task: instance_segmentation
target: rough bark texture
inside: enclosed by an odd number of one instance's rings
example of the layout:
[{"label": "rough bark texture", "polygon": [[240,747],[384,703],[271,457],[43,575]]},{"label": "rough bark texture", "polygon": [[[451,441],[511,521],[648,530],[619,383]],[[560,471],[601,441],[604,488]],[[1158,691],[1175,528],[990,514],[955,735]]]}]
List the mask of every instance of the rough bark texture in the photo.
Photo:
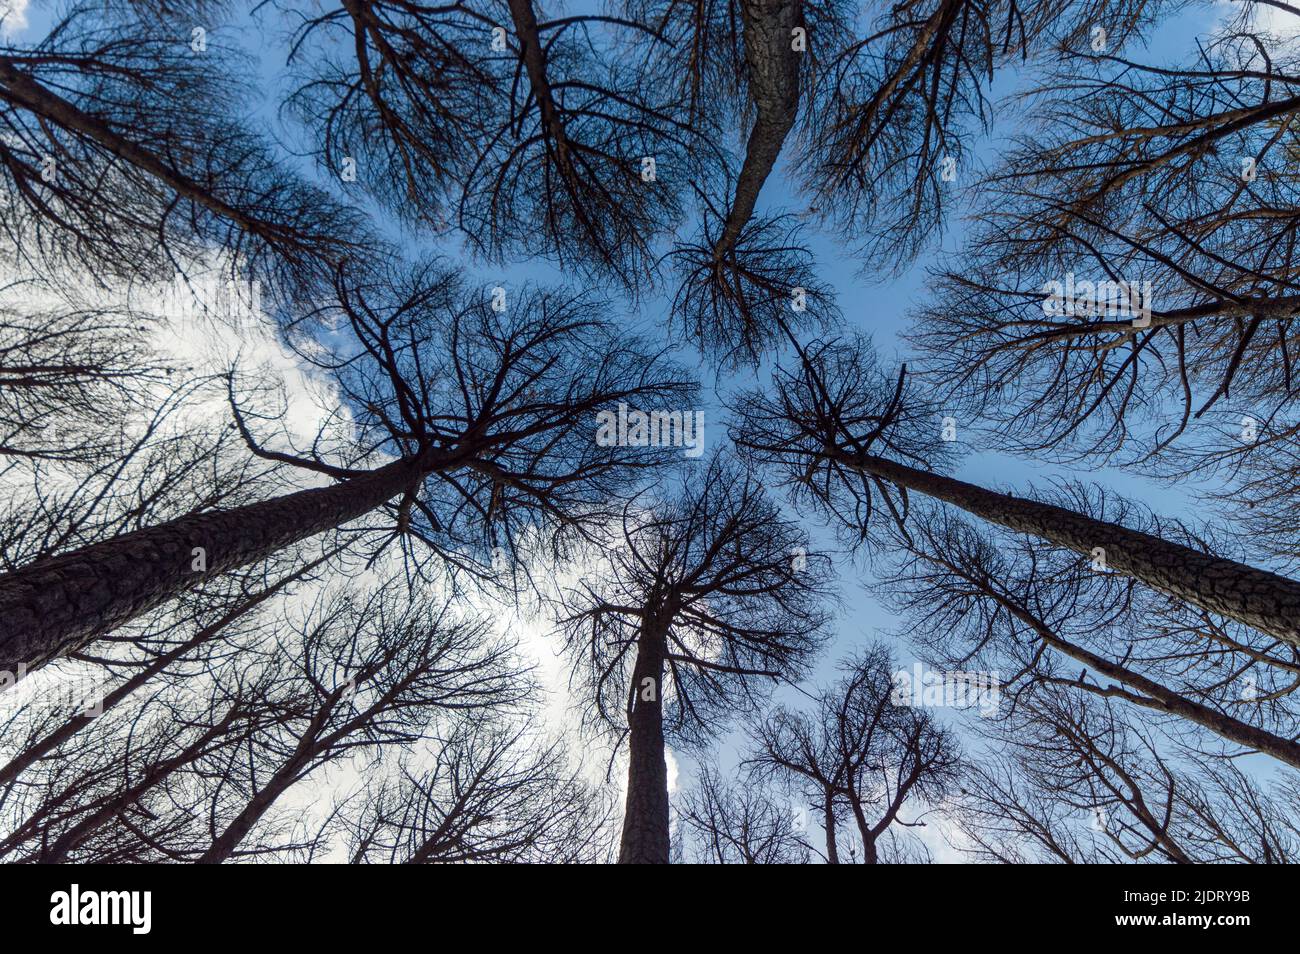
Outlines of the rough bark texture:
[{"label": "rough bark texture", "polygon": [[[194,514],[38,562],[0,577],[0,671],[17,672],[20,665],[30,671],[81,646],[198,583],[203,577],[217,575],[266,557],[287,546],[361,516],[411,487],[420,473],[411,462],[397,461],[367,475],[324,488],[306,490],[235,509]],[[194,571],[195,548],[204,550],[206,571]]]},{"label": "rough bark texture", "polygon": [[44,756],[50,753],[94,722],[97,717],[113,709],[178,659],[219,634],[229,625],[296,580],[300,579],[314,568],[324,562],[324,558],[315,561],[248,598],[210,625],[199,629],[193,636],[157,657],[104,696],[95,714],[75,714],[56,729],[30,744],[0,769],[0,788],[8,785]]},{"label": "rough bark texture", "polygon": [[[630,720],[628,788],[619,860],[619,864],[665,864],[669,862],[669,803],[662,714],[662,682],[664,667],[664,638],[651,625],[642,629],[633,674],[634,701]],[[653,680],[653,700],[644,699],[647,678]]]},{"label": "rough bark texture", "polygon": [[799,90],[799,53],[793,49],[792,30],[801,23],[800,0],[742,0],[740,5],[744,28],[744,40],[751,96],[756,106],[757,118],[748,140],[745,157],[728,217],[714,250],[714,259],[721,260],[732,250],[742,230],[753,214],[761,188],[775,165],[786,137],[796,118]]},{"label": "rough bark texture", "polygon": [[988,521],[1029,534],[1084,555],[1091,555],[1095,547],[1103,549],[1108,570],[1132,577],[1164,593],[1257,629],[1300,647],[1300,582],[1206,553],[1148,534],[1096,519],[1056,506],[1005,494],[870,455],[837,452],[832,455],[843,464],[936,499],[942,500]]}]

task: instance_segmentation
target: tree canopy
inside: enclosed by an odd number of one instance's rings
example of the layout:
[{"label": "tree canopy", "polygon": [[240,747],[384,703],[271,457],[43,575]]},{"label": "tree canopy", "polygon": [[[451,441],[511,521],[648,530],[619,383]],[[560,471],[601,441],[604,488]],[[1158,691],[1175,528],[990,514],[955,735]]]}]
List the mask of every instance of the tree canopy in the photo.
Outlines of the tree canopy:
[{"label": "tree canopy", "polygon": [[1290,862],[1300,849],[1300,548],[1300,354],[1296,227],[1300,220],[1300,9],[1272,0],[911,0],[853,5],[834,0],[270,0],[84,0],[0,14],[0,860],[18,862],[669,863]]}]

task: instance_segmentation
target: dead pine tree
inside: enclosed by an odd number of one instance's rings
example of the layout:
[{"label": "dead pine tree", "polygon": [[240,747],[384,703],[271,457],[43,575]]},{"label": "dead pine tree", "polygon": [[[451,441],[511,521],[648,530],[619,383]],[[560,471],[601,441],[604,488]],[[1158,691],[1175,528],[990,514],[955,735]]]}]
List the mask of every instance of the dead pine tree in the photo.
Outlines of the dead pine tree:
[{"label": "dead pine tree", "polygon": [[412,594],[399,576],[367,591],[347,591],[323,598],[300,628],[298,643],[284,655],[284,676],[274,688],[273,698],[282,716],[275,726],[255,737],[252,761],[247,751],[232,754],[218,775],[221,781],[210,800],[208,843],[195,849],[190,860],[203,864],[218,864],[268,848],[255,842],[259,825],[295,785],[345,758],[408,749],[435,732],[439,716],[450,713],[456,720],[494,709],[506,714],[526,700],[531,686],[510,642],[494,635],[485,619],[465,618],[450,605],[417,590]]},{"label": "dead pine tree", "polygon": [[770,391],[752,391],[737,401],[733,440],[754,460],[775,467],[800,498],[858,542],[871,547],[878,539],[875,522],[883,517],[904,532],[909,495],[919,494],[1006,528],[1029,534],[1202,609],[1258,629],[1288,643],[1300,645],[1300,582],[1187,545],[1039,500],[993,490],[944,475],[932,461],[942,456],[938,410],[908,391],[905,366],[891,381],[880,369],[866,339],[818,342],[801,349],[797,366],[777,373]]},{"label": "dead pine tree", "polygon": [[[1300,768],[1292,694],[1297,673],[1294,653],[1275,639],[1216,617],[1143,586],[1131,577],[1098,572],[1070,551],[1045,548],[1038,539],[980,527],[933,506],[913,515],[907,540],[897,540],[895,565],[881,582],[929,657],[950,668],[1010,673],[1000,692],[1013,700],[1040,686],[1064,686],[1133,707],[1154,723],[1180,729],[1185,746],[1198,746],[1212,756],[1215,739],[1228,743],[1230,752],[1260,752],[1292,768]],[[1131,526],[1142,516],[1094,494],[1077,492],[1068,497],[1076,509],[1095,517],[1119,512]],[[1163,536],[1172,537],[1176,527],[1165,526]]]},{"label": "dead pine tree", "polygon": [[32,863],[167,859],[157,846],[185,837],[202,805],[194,801],[188,780],[201,767],[221,764],[221,753],[238,753],[283,716],[271,690],[278,676],[274,666],[252,666],[248,658],[243,672],[228,672],[222,681],[203,680],[189,692],[175,693],[159,687],[130,707],[116,709],[64,743],[55,757],[46,758],[5,790],[0,855],[8,860]]},{"label": "dead pine tree", "polygon": [[357,421],[355,444],[329,459],[316,448],[301,453],[264,448],[254,432],[260,424],[241,411],[232,376],[232,407],[237,427],[257,456],[334,483],[225,510],[204,511],[99,542],[0,576],[0,669],[36,668],[178,594],[206,575],[218,574],[270,555],[285,546],[373,514],[389,514],[377,542],[399,540],[446,567],[461,566],[487,576],[494,551],[511,555],[521,535],[546,526],[554,545],[617,512],[617,502],[663,455],[657,447],[599,446],[594,440],[596,412],[624,401],[649,409],[682,406],[692,387],[659,355],[592,314],[600,308],[584,295],[520,288],[504,312],[492,308],[489,294],[467,289],[443,270],[428,266],[382,273],[365,285],[339,278],[337,304],[321,308],[351,333],[338,355],[313,356],[318,365],[336,375]]},{"label": "dead pine tree", "polygon": [[703,863],[730,864],[807,864],[812,854],[797,823],[793,806],[775,792],[755,779],[744,776],[733,780],[724,779],[715,769],[705,766],[700,772],[693,786],[687,790],[677,811],[679,822],[687,831],[694,850],[690,857]]},{"label": "dead pine tree", "polygon": [[546,739],[539,726],[527,720],[517,723],[489,713],[473,713],[457,717],[430,742],[428,754],[417,750],[409,761],[363,793],[360,807],[351,811],[347,824],[350,861],[354,863],[439,864],[480,863],[564,863],[609,861],[616,818],[611,800],[577,775],[564,745]]},{"label": "dead pine tree", "polygon": [[961,830],[970,836],[974,860],[1008,863],[1224,863],[1283,864],[1292,862],[1300,845],[1300,819],[1295,811],[1297,778],[1293,771],[1265,781],[1252,776],[1231,761],[1177,750],[1139,718],[1130,718],[1113,701],[1063,687],[1048,687],[1024,699],[1014,718],[993,728],[989,738],[989,751],[962,781],[957,813]]},{"label": "dead pine tree", "polygon": [[[330,559],[342,549],[342,544],[330,552],[306,562],[277,579],[261,585],[236,586],[234,594],[201,594],[192,613],[169,607],[155,626],[148,626],[144,634],[131,634],[130,643],[147,648],[135,658],[115,656],[103,661],[110,677],[93,710],[70,713],[58,719],[27,725],[26,737],[0,768],[0,790],[6,789],[43,759],[55,756],[75,736],[90,729],[101,716],[169,683],[176,669],[179,683],[194,678],[194,669],[204,670],[215,665],[208,653],[218,658],[224,653],[238,652],[243,648],[232,631],[254,620],[267,603],[330,564]],[[7,742],[13,742],[19,734],[11,722],[4,734]],[[233,575],[222,580],[234,582]]]},{"label": "dead pine tree", "polygon": [[1136,0],[1105,0],[1096,4],[1047,0],[1025,3],[1002,0],[908,0],[863,11],[863,29],[840,39],[821,55],[813,98],[817,105],[816,122],[805,123],[799,156],[800,181],[820,219],[859,248],[872,274],[897,274],[936,238],[945,224],[947,211],[976,179],[967,142],[988,128],[993,116],[989,90],[999,73],[1030,63],[1056,60],[1063,50],[1085,50],[1098,24],[1104,24],[1108,51],[1143,35],[1170,7]]},{"label": "dead pine tree", "polygon": [[625,17],[600,14],[555,15],[533,0],[500,0],[471,7],[483,31],[483,41],[499,44],[502,52],[493,64],[500,93],[483,116],[483,132],[459,176],[457,222],[475,249],[495,262],[507,254],[546,258],[577,274],[613,280],[632,294],[651,286],[656,269],[655,239],[670,232],[679,215],[680,196],[696,161],[694,153],[709,148],[708,140],[691,127],[671,83],[658,83],[617,54],[645,36],[657,43],[652,27]]},{"label": "dead pine tree", "polygon": [[[1231,516],[1245,541],[1294,566],[1298,480],[1295,370],[1300,287],[1295,281],[1297,216],[1295,52],[1253,19],[1263,8],[1249,3],[1175,61],[1150,62],[1146,55],[1098,55],[1088,48],[1068,50],[1028,95],[1031,123],[1012,149],[980,178],[974,227],[955,263],[945,268],[911,336],[950,407],[969,418],[980,417],[999,446],[1086,462],[1130,464],[1177,482],[1222,480],[1203,496]],[[1296,19],[1293,9],[1277,8],[1281,23]]]},{"label": "dead pine tree", "polygon": [[504,65],[513,59],[503,42],[493,43],[496,23],[481,3],[434,6],[398,2],[347,0],[316,7],[296,28],[287,62],[295,81],[286,106],[310,134],[309,143],[323,172],[335,178],[345,171],[388,212],[414,227],[442,235],[451,225],[451,212],[459,201],[459,183],[474,152],[466,144],[480,142],[489,133],[484,124],[504,95]]},{"label": "dead pine tree", "polygon": [[592,701],[591,720],[626,735],[628,746],[628,786],[619,859],[621,863],[667,863],[669,859],[669,799],[665,750],[670,737],[688,745],[709,738],[726,712],[754,705],[760,689],[798,674],[820,642],[831,596],[827,558],[810,552],[807,537],[767,498],[753,477],[718,455],[687,473],[681,493],[661,503],[643,499],[624,513],[621,536],[609,542],[610,566],[565,594],[560,612],[566,644]]},{"label": "dead pine tree", "polygon": [[376,246],[361,215],[295,175],[260,132],[230,119],[240,114],[242,93],[230,80],[248,66],[204,27],[193,33],[189,17],[90,2],[73,5],[35,48],[0,53],[0,116],[7,134],[0,156],[0,187],[8,200],[0,211],[0,225],[25,260],[35,265],[65,263],[95,275],[158,279],[212,246],[224,250],[251,276],[290,292],[319,291],[344,261],[373,254]]},{"label": "dead pine tree", "polygon": [[898,834],[923,823],[922,816],[951,793],[963,767],[955,737],[924,710],[896,697],[895,667],[887,650],[877,646],[841,663],[842,678],[818,695],[811,711],[780,707],[752,731],[753,747],[745,762],[759,780],[774,779],[790,785],[806,799],[811,816],[822,821],[826,863],[840,863],[843,851],[839,826],[846,817],[853,826],[864,863],[906,859],[910,848]]},{"label": "dead pine tree", "polygon": [[[801,96],[801,77],[808,52],[808,30],[800,0],[755,0],[739,4],[746,68],[742,87],[748,91],[754,120],[748,132],[738,176],[717,172],[696,189],[701,201],[702,230],[698,239],[677,244],[671,255],[681,281],[672,305],[673,319],[704,352],[723,366],[752,364],[799,325],[831,323],[836,312],[829,288],[815,277],[811,254],[801,240],[799,223],[793,214],[756,215],[759,194],[772,173],[796,122]],[[729,185],[730,195],[715,195]]]}]

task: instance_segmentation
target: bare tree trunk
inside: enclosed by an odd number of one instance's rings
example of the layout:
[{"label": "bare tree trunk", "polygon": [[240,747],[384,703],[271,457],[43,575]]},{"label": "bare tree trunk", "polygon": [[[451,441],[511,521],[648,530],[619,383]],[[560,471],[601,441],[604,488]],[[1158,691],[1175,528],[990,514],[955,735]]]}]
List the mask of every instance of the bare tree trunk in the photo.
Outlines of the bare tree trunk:
[{"label": "bare tree trunk", "polygon": [[1051,647],[1111,679],[1145,694],[1145,698],[1124,692],[1121,697],[1136,705],[1177,716],[1201,726],[1227,740],[1271,756],[1293,767],[1300,768],[1300,743],[1279,736],[1189,699],[1156,682],[1061,638],[1036,617],[1010,602],[999,598],[1008,611],[1029,625]]},{"label": "bare tree trunk", "polygon": [[410,488],[422,472],[414,462],[402,460],[327,488],[306,490],[230,510],[194,514],[49,558],[0,576],[0,670],[14,672],[24,665],[28,671],[76,650],[92,640],[193,586],[206,576],[219,574],[270,556],[282,548],[360,517]]},{"label": "bare tree trunk", "polygon": [[59,727],[30,744],[0,769],[0,787],[10,784],[39,759],[56,749],[93,722],[99,716],[114,708],[172,663],[190,651],[218,635],[228,626],[294,581],[298,580],[339,551],[335,550],[243,600],[211,625],[199,629],[194,635],[140,669],[104,697],[95,714],[75,714]]},{"label": "bare tree trunk", "polygon": [[826,839],[826,859],[828,864],[840,864],[837,842],[837,834],[836,821],[834,813],[833,796],[828,792],[825,799],[824,810],[824,824]]},{"label": "bare tree trunk", "polygon": [[1300,582],[1057,506],[1001,493],[871,455],[831,450],[827,456],[843,465],[951,504],[984,519],[1090,557],[1099,548],[1109,570],[1132,577],[1164,593],[1258,629],[1300,647]]},{"label": "bare tree trunk", "polygon": [[[882,828],[874,827],[867,821],[860,799],[854,786],[850,782],[848,790],[848,801],[864,848],[864,864],[878,864],[878,851],[876,847],[876,839]],[[884,824],[886,828],[892,818],[887,814]]]},{"label": "bare tree trunk", "polygon": [[296,781],[303,766],[311,754],[310,750],[295,752],[295,757],[280,767],[275,774],[250,800],[238,814],[196,861],[197,864],[221,864],[230,858],[254,826],[288,788]]},{"label": "bare tree trunk", "polygon": [[802,20],[799,0],[742,0],[741,5],[750,93],[756,107],[757,119],[748,139],[745,156],[728,216],[713,252],[715,261],[720,261],[730,253],[745,225],[752,217],[761,188],[775,165],[786,137],[795,122],[799,92],[799,53],[793,49],[793,30]]},{"label": "bare tree trunk", "polygon": [[841,188],[871,147],[878,144],[879,138],[873,128],[877,122],[882,108],[905,82],[916,83],[913,72],[925,60],[936,56],[936,50],[931,46],[939,36],[946,36],[967,0],[942,0],[919,30],[913,43],[907,54],[889,74],[888,78],[877,87],[869,101],[853,106],[852,115],[851,147],[848,158],[854,160],[842,162],[838,171],[822,188],[823,194]]},{"label": "bare tree trunk", "polygon": [[324,699],[301,735],[293,752],[246,804],[197,860],[197,864],[220,864],[229,859],[255,825],[274,804],[279,797],[301,778],[314,759],[329,750],[351,731],[368,718],[369,714],[356,716],[346,724],[322,737],[322,730],[336,710],[346,690],[341,685]]},{"label": "bare tree trunk", "polygon": [[591,225],[581,201],[581,176],[575,166],[573,150],[560,108],[555,99],[548,73],[547,51],[541,39],[535,12],[531,0],[507,0],[517,38],[520,44],[520,52],[533,94],[536,98],[542,124],[549,141],[548,149],[553,148],[561,179],[573,201],[574,212],[589,229]]},{"label": "bare tree trunk", "polygon": [[83,111],[34,80],[10,58],[0,56],[0,98],[49,122],[88,138],[114,155],[158,179],[177,193],[252,234],[274,243],[284,238],[265,222],[257,220],[214,195],[209,189],[180,172],[153,153],[120,135],[101,119]]},{"label": "bare tree trunk", "polygon": [[669,860],[669,803],[662,712],[662,684],[664,669],[664,638],[653,625],[646,625],[641,632],[633,675],[633,706],[630,718],[628,787],[619,859],[619,863],[666,864]]},{"label": "bare tree trunk", "polygon": [[869,864],[879,864],[879,859],[878,850],[876,846],[876,842],[874,837],[864,837],[863,841],[864,847],[864,863]]}]

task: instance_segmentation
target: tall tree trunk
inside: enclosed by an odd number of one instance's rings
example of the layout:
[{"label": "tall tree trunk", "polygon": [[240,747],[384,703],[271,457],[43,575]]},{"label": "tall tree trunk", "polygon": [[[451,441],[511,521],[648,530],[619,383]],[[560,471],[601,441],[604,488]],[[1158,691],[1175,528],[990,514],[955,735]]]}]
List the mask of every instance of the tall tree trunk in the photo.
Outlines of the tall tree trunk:
[{"label": "tall tree trunk", "polygon": [[1300,768],[1300,743],[1279,736],[1189,699],[1161,684],[1060,637],[1041,620],[1011,600],[995,595],[995,599],[1017,618],[1029,625],[1047,645],[1103,675],[1145,695],[1139,696],[1126,692],[1120,697],[1136,705],[1177,716],[1205,728],[1227,740],[1271,756],[1295,768]]},{"label": "tall tree trunk", "polygon": [[1300,582],[1054,505],[1012,496],[875,456],[828,449],[826,456],[845,466],[945,502],[998,525],[1036,536],[1053,544],[1089,557],[1101,547],[1108,570],[1132,577],[1160,591],[1214,613],[1230,618],[1300,647]]},{"label": "tall tree trunk", "polygon": [[212,190],[181,172],[152,152],[122,136],[102,119],[85,112],[32,78],[12,58],[0,56],[0,98],[39,117],[42,122],[49,122],[86,138],[133,166],[153,176],[181,196],[192,201],[250,233],[281,247],[292,240],[288,231],[253,217],[217,197]]},{"label": "tall tree trunk", "polygon": [[752,217],[761,188],[775,165],[786,137],[795,122],[799,92],[799,52],[793,49],[793,29],[802,23],[800,0],[743,0],[740,4],[751,97],[756,105],[756,121],[748,139],[745,156],[727,219],[713,251],[714,260],[720,262],[732,251],[745,225]]},{"label": "tall tree trunk", "polygon": [[20,666],[30,670],[82,648],[86,643],[192,587],[204,577],[232,570],[269,556],[287,546],[360,517],[410,488],[423,472],[414,462],[402,460],[330,487],[306,490],[228,510],[193,514],[34,563],[0,577],[0,671],[17,672]]},{"label": "tall tree trunk", "polygon": [[[878,864],[878,851],[876,847],[876,841],[879,831],[868,822],[860,799],[855,786],[850,782],[847,788],[847,798],[864,850],[864,863],[871,864]],[[888,819],[884,825],[890,824]]]},{"label": "tall tree trunk", "polygon": [[553,142],[557,161],[562,171],[563,178],[577,180],[577,174],[572,165],[571,149],[561,113],[550,84],[546,49],[540,38],[537,19],[530,0],[507,0],[517,38],[520,44],[520,53],[539,112],[544,130]]},{"label": "tall tree trunk", "polygon": [[628,786],[619,863],[666,864],[670,859],[669,804],[662,708],[662,684],[665,661],[665,642],[662,632],[653,624],[642,628],[633,673],[633,705],[630,718]]},{"label": "tall tree trunk", "polygon": [[312,753],[308,752],[300,758],[300,753],[280,767],[275,774],[249,801],[239,813],[195,862],[199,864],[220,864],[230,859],[253,827],[289,787],[296,782],[305,763]]},{"label": "tall tree trunk", "polygon": [[27,746],[0,769],[0,788],[10,784],[23,772],[41,758],[57,748],[127,698],[178,659],[219,634],[228,626],[294,581],[300,580],[339,551],[335,549],[242,601],[209,626],[200,628],[194,635],[141,668],[106,695],[94,714],[75,714],[59,727]]},{"label": "tall tree trunk", "polygon": [[864,847],[864,864],[879,864],[879,856],[875,838],[873,837],[864,837],[863,841]]},{"label": "tall tree trunk", "polygon": [[336,711],[346,691],[341,685],[324,699],[301,735],[291,755],[279,766],[271,777],[252,797],[200,857],[195,862],[201,864],[220,864],[229,859],[251,830],[282,794],[301,778],[316,759],[328,752],[344,738],[373,717],[376,710],[371,709],[359,714],[323,736],[322,731]]},{"label": "tall tree trunk", "polygon": [[834,811],[833,795],[828,792],[825,797],[824,810],[824,824],[826,839],[826,858],[828,864],[840,864],[837,842],[837,829]]},{"label": "tall tree trunk", "polygon": [[[563,115],[555,98],[548,72],[547,50],[541,39],[538,22],[531,0],[507,0],[520,50],[520,54],[539,113],[543,130],[547,140],[547,151],[553,153],[561,182],[571,201],[573,213],[589,236],[595,239],[600,233],[585,207],[582,175],[576,165],[573,144],[569,138]],[[608,257],[608,250],[602,249],[602,254]]]}]

